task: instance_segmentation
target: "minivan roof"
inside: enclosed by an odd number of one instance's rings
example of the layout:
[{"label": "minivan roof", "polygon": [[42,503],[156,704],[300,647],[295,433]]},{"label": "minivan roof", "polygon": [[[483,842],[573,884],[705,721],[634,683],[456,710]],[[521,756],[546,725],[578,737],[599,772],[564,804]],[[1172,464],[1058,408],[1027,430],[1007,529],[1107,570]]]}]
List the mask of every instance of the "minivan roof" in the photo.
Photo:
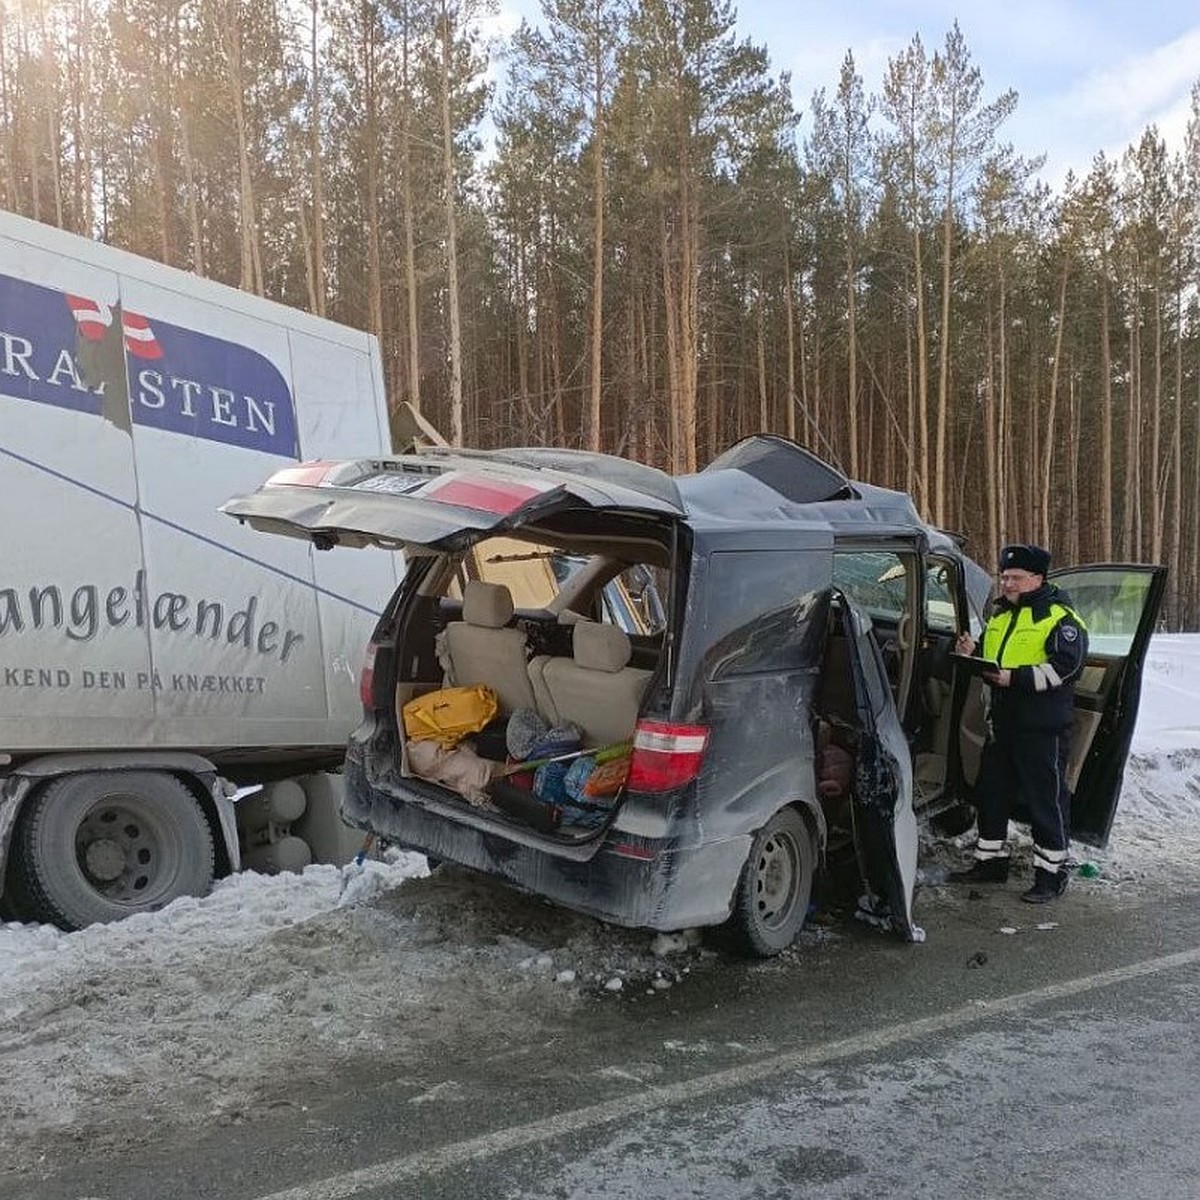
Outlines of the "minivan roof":
[{"label": "minivan roof", "polygon": [[923,532],[937,540],[935,531],[921,519],[912,499],[904,493],[848,480],[846,476],[796,443],[775,435],[757,434],[741,440],[697,474],[678,478],[676,482],[690,521],[699,527],[720,527],[732,523],[765,527],[781,524],[799,525],[839,532],[868,529],[872,532]]}]

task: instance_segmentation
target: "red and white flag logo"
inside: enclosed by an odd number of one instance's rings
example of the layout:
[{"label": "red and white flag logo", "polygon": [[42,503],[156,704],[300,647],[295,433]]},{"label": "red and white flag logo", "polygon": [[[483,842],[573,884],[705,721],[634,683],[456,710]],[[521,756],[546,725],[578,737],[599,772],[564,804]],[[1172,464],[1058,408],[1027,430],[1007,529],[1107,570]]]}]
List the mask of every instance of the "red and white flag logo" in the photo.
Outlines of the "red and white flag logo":
[{"label": "red and white flag logo", "polygon": [[[99,342],[113,325],[114,315],[112,307],[105,303],[73,295],[67,293],[66,298],[81,335],[88,341]],[[121,315],[124,344],[127,351],[134,356],[143,359],[157,359],[163,357],[163,350],[155,336],[147,318],[125,310]]]},{"label": "red and white flag logo", "polygon": [[113,312],[109,305],[67,293],[66,299],[74,317],[80,334],[89,341],[100,341],[113,323]]},{"label": "red and white flag logo", "polygon": [[154,334],[147,318],[125,310],[122,315],[122,323],[126,349],[133,356],[144,359],[157,359],[162,357],[163,351]]}]

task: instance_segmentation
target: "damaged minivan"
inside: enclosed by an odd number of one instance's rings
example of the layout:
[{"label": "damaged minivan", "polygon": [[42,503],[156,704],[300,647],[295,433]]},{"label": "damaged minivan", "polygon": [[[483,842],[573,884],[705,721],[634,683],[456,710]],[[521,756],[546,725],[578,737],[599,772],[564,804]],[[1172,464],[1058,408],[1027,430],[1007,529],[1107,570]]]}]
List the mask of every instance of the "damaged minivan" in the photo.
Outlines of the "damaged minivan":
[{"label": "damaged minivan", "polygon": [[[741,441],[698,473],[680,478],[613,456],[555,449],[465,450],[440,447],[390,459],[311,463],[279,472],[254,494],[229,501],[223,511],[261,530],[306,538],[316,545],[403,550],[408,570],[377,624],[360,680],[365,717],[347,746],[344,817],[384,840],[477,870],[605,921],[662,931],[719,925],[747,952],[769,957],[792,943],[808,912],[815,874],[833,860],[855,861],[867,914],[910,941],[924,936],[913,917],[918,821],[961,812],[970,802],[986,727],[986,687],[950,656],[957,632],[980,634],[990,596],[990,579],[951,536],[925,524],[905,494],[857,483],[785,438],[762,434]],[[1091,651],[1077,690],[1078,717],[1071,757],[1075,838],[1102,846],[1108,837],[1136,715],[1142,665],[1165,582],[1160,566],[1102,565],[1054,573],[1089,626]],[[472,733],[423,740],[415,726],[442,697],[489,700]]]}]

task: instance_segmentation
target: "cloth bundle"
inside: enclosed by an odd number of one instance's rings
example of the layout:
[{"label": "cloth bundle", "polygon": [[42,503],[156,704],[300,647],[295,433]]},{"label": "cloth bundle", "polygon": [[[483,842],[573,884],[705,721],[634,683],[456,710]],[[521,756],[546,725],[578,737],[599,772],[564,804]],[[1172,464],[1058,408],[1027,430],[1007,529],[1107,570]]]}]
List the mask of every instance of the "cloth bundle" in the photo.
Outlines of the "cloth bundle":
[{"label": "cloth bundle", "polygon": [[476,807],[486,806],[489,800],[487,789],[492,780],[496,764],[479,756],[468,744],[446,748],[433,739],[425,740],[409,740],[406,745],[409,768],[417,775],[432,782],[440,783],[459,793]]}]

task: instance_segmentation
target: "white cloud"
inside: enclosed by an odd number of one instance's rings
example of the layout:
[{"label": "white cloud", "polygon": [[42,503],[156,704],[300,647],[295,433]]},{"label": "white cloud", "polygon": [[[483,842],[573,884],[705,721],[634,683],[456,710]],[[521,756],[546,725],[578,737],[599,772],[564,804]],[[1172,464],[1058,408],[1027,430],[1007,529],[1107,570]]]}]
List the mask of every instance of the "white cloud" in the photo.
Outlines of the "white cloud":
[{"label": "white cloud", "polygon": [[1047,152],[1046,183],[1060,186],[1069,169],[1085,177],[1096,154],[1102,151],[1110,160],[1119,160],[1126,148],[1136,143],[1147,126],[1155,125],[1170,154],[1182,150],[1190,109],[1191,90],[1200,74],[1200,25],[1153,49],[1129,55],[1101,69],[1091,71],[1060,92],[1021,103],[1009,134],[1021,145]]},{"label": "white cloud", "polygon": [[1190,90],[1200,73],[1200,24],[1172,41],[1147,52],[1128,57],[1102,70],[1090,73],[1070,89],[1062,99],[1063,108],[1072,110],[1080,117],[1143,125],[1156,118],[1157,114],[1170,113],[1182,106],[1186,110]]}]

